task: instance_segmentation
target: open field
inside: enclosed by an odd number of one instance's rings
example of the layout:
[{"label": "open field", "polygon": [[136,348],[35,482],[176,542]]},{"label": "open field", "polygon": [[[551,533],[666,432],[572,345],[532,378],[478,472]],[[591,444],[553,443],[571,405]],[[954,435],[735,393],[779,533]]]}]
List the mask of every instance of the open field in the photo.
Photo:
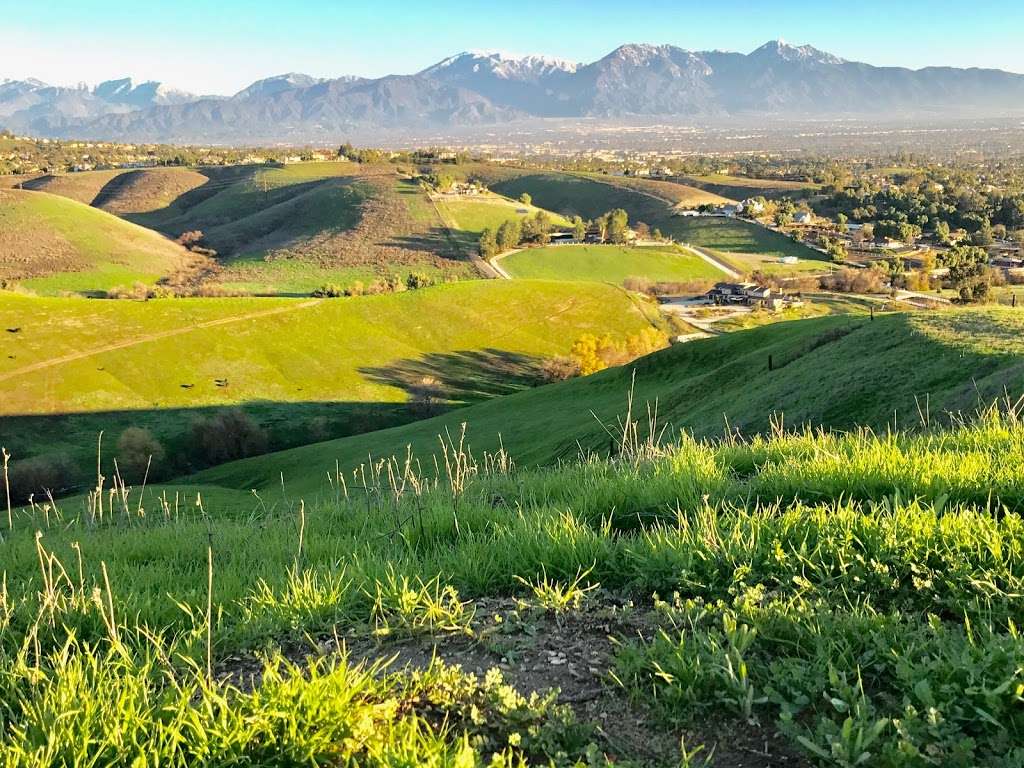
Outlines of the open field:
[{"label": "open field", "polygon": [[[739,272],[749,272],[757,270],[772,272],[828,271],[832,265],[826,256],[780,233],[737,219],[722,217],[689,217],[675,216],[662,230],[679,241],[719,253],[727,262],[735,264]],[[795,255],[800,261],[794,265],[779,264],[779,258]]]},{"label": "open field", "polygon": [[[333,475],[337,490],[316,503],[286,481],[260,492],[251,514],[231,515],[214,492],[169,492],[167,503],[136,506],[137,493],[88,512],[69,505],[16,512],[4,534],[5,588],[0,613],[0,726],[7,766],[74,763],[83,751],[104,764],[128,764],[139,755],[172,766],[234,762],[299,764],[576,765],[678,766],[707,756],[713,766],[822,766],[856,762],[886,768],[929,764],[1015,766],[1022,756],[1021,594],[1024,427],[1012,417],[991,415],[978,424],[920,435],[777,433],[748,442],[679,440],[658,449],[625,433],[614,459],[592,458],[542,470],[516,469],[503,453],[489,458],[460,449],[457,432],[440,467],[413,462]],[[940,337],[966,319],[955,315],[928,330]]]},{"label": "open field", "polygon": [[[330,436],[364,432],[537,384],[543,359],[566,352],[583,333],[627,335],[649,326],[644,315],[622,290],[602,285],[517,281],[472,281],[389,295],[317,301],[242,298],[161,300],[146,302],[41,299],[0,293],[0,328],[18,328],[0,338],[0,410],[7,447],[24,456],[67,453],[78,467],[88,465],[100,429],[113,436],[129,426],[145,427],[186,457],[190,422],[198,416],[241,405],[270,430],[269,445],[296,445]],[[187,464],[171,465],[179,473]]]},{"label": "open field", "polygon": [[810,182],[801,182],[776,179],[760,179],[722,174],[710,174],[703,176],[691,176],[680,179],[686,184],[714,194],[721,195],[736,200],[743,200],[751,197],[762,196],[769,199],[785,197],[797,199],[811,195],[818,191],[821,186]]},{"label": "open field", "polygon": [[157,233],[122,220],[105,212],[63,197],[39,192],[9,190],[0,192],[0,278],[12,279],[39,293],[54,294],[62,292],[101,293],[116,286],[130,286],[136,282],[150,284],[185,267],[194,260],[185,249]]},{"label": "open field", "polygon": [[599,281],[620,284],[628,277],[640,277],[655,281],[678,282],[694,280],[721,280],[724,276],[722,272],[696,256],[673,247],[644,246],[638,247],[606,245],[562,245],[526,249],[501,258],[501,266],[514,278]]}]

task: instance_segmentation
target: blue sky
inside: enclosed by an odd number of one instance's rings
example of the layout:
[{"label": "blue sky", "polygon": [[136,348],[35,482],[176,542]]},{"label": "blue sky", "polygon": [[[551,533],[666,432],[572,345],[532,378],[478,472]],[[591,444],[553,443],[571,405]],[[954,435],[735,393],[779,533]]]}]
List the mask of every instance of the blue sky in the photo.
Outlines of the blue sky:
[{"label": "blue sky", "polygon": [[464,0],[332,2],[328,0],[221,0],[215,3],[198,0],[0,0],[0,78],[33,76],[54,83],[94,82],[122,76],[161,80],[196,92],[231,93],[261,77],[294,70],[319,76],[368,75],[415,72],[452,53],[468,49],[497,49],[517,53],[542,53],[579,61],[593,61],[623,42],[669,43],[692,49],[720,48],[747,52],[771,38],[811,44],[842,57],[881,65],[916,66],[939,65],[995,67],[1024,73],[1024,3],[1019,0],[978,0],[968,3],[939,0],[863,0],[856,2],[777,0],[773,2],[689,0],[526,0],[469,2]]}]

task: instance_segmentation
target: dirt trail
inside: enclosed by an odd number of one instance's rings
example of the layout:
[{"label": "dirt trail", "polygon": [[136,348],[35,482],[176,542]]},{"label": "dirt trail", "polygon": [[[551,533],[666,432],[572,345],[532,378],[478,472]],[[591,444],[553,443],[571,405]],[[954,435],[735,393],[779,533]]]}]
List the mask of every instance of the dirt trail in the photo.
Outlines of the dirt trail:
[{"label": "dirt trail", "polygon": [[312,300],[267,310],[220,318],[156,333],[144,335],[96,348],[42,361],[0,374],[0,383],[18,376],[73,362],[100,354],[189,333],[195,330],[219,326],[286,313],[318,305],[321,300]]}]

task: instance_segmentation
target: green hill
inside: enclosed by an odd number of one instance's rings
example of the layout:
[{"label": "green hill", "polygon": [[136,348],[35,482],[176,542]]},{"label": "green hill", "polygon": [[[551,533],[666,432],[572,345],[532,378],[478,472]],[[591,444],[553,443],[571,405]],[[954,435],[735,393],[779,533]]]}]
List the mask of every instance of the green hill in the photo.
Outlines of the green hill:
[{"label": "green hill", "polygon": [[186,250],[159,234],[68,198],[45,193],[15,190],[0,190],[0,278],[13,280],[37,292],[51,294],[63,291],[86,293],[102,292],[119,285],[130,286],[136,282],[150,284],[188,265],[193,259]]},{"label": "green hill", "polygon": [[917,426],[926,412],[936,424],[946,419],[945,412],[970,411],[1005,394],[1024,394],[1024,345],[1020,341],[1024,316],[1010,309],[964,310],[928,313],[840,316],[787,322],[676,346],[624,367],[482,403],[456,413],[394,429],[316,445],[218,467],[196,476],[191,482],[237,489],[268,488],[278,482],[282,472],[296,492],[311,494],[323,489],[325,472],[337,462],[343,467],[357,466],[371,453],[376,456],[404,453],[407,444],[423,457],[436,451],[438,434],[467,422],[474,451],[493,450],[500,439],[517,462],[532,466],[575,457],[582,451],[608,452],[609,438],[605,429],[624,413],[634,371],[636,408],[657,402],[659,423],[705,435],[721,435],[727,427],[748,434],[768,430],[783,419],[786,425],[816,424],[839,430],[861,425],[883,430],[890,424]]},{"label": "green hill", "polygon": [[625,292],[605,285],[523,281],[468,281],[403,293],[317,301],[241,298],[155,300],[146,302],[43,299],[0,293],[0,328],[17,328],[17,333],[0,333],[0,419],[8,448],[23,456],[67,454],[79,468],[94,460],[96,435],[102,429],[115,436],[129,426],[146,427],[167,444],[169,456],[181,457],[177,473],[191,461],[187,435],[192,421],[240,405],[267,431],[269,446],[288,446],[381,428],[538,384],[544,359],[566,353],[580,335],[610,333],[620,339],[650,325]]}]

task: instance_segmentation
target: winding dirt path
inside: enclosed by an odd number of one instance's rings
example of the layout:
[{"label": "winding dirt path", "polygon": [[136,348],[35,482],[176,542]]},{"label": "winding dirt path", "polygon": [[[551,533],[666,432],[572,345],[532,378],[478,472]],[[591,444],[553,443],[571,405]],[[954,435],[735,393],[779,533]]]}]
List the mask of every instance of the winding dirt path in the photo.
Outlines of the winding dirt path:
[{"label": "winding dirt path", "polygon": [[38,362],[4,373],[0,373],[0,382],[7,381],[18,376],[73,362],[103,353],[119,350],[142,344],[186,334],[196,330],[231,324],[295,311],[320,304],[321,300],[311,300],[267,310],[219,318],[161,332],[136,337],[119,342]]}]

